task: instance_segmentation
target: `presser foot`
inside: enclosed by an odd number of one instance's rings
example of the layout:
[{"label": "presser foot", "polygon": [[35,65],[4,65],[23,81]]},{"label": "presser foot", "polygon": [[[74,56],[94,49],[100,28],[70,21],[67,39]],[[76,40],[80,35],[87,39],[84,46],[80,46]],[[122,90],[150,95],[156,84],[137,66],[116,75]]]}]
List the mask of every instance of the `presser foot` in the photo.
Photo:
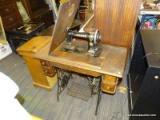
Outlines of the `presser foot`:
[{"label": "presser foot", "polygon": [[103,48],[96,48],[96,50],[91,49],[87,51],[87,53],[85,54],[87,54],[94,57],[99,57],[101,55],[102,49]]},{"label": "presser foot", "polygon": [[66,44],[62,50],[63,51],[71,53],[83,54],[87,52],[87,48],[82,47],[77,44],[68,44],[70,43]]},{"label": "presser foot", "polygon": [[93,57],[99,57],[101,55],[102,49],[103,48],[98,48],[97,46],[96,50],[91,49],[87,50],[88,48],[84,46],[80,46],[77,44],[66,44],[62,49],[62,51],[70,53],[82,54],[86,54]]}]

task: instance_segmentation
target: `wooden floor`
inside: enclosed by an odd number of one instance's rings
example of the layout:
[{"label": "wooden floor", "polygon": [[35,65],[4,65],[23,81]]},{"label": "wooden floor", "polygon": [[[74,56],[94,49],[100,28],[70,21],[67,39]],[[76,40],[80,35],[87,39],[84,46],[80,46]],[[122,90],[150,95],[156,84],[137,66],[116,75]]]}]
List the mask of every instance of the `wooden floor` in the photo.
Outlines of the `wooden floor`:
[{"label": "wooden floor", "polygon": [[[26,110],[33,115],[43,118],[45,120],[128,120],[128,117],[125,116],[128,115],[128,103],[127,92],[124,94],[120,92],[117,90],[115,94],[111,95],[103,93],[101,101],[99,107],[97,116],[95,116],[95,112],[97,97],[97,95],[94,96],[87,101],[82,100],[74,97],[72,97],[66,94],[67,89],[61,94],[59,103],[56,98],[57,88],[57,83],[56,85],[51,91],[47,91],[41,88],[38,88],[33,86],[33,82],[30,74],[23,60],[18,54],[12,53],[12,54],[8,56],[4,59],[0,61],[0,71],[6,74],[7,75],[16,82],[20,89],[19,93],[17,96],[17,98]],[[127,84],[126,75],[128,68],[128,64],[127,62],[126,71],[124,77],[122,80],[121,85],[127,88]],[[83,79],[79,76],[75,75],[73,79]]]}]

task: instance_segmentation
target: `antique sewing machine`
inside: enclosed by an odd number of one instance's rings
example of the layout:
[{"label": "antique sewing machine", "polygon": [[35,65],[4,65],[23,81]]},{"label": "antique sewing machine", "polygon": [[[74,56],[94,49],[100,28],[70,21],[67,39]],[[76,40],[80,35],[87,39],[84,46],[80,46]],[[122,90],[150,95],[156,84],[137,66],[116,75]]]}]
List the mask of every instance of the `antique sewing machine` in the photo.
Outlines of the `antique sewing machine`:
[{"label": "antique sewing machine", "polygon": [[[71,31],[69,27],[66,28],[67,40],[66,38],[67,43],[62,50],[68,52],[72,52],[80,54],[87,54],[95,57],[99,56],[102,50],[97,45],[101,38],[101,36],[99,32],[99,30],[97,30],[94,32],[77,32]],[[88,47],[86,46],[79,46],[79,45],[74,43],[75,39],[76,38],[80,38],[82,40],[86,40],[88,43]]]}]

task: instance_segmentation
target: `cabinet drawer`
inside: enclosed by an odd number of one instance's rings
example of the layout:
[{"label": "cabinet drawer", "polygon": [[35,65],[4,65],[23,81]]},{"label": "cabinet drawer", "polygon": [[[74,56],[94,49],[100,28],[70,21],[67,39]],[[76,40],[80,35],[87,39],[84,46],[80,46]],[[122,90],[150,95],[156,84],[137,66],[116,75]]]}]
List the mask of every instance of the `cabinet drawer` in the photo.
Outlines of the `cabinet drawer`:
[{"label": "cabinet drawer", "polygon": [[49,62],[44,60],[40,60],[42,66],[49,66]]},{"label": "cabinet drawer", "polygon": [[45,75],[52,77],[54,76],[56,72],[54,67],[50,66],[42,66],[43,70]]},{"label": "cabinet drawer", "polygon": [[113,76],[109,75],[104,75],[103,78],[105,81],[114,82],[112,83],[116,82],[117,78]]},{"label": "cabinet drawer", "polygon": [[8,16],[4,18],[3,19],[4,26],[9,26],[17,22],[18,21],[19,21],[16,14],[15,14]]},{"label": "cabinet drawer", "polygon": [[0,6],[7,5],[7,4],[11,4],[12,2],[12,0],[0,0]]},{"label": "cabinet drawer", "polygon": [[15,10],[14,6],[11,4],[12,5],[5,6],[0,8],[0,12],[2,17],[7,16],[13,14],[14,14]]},{"label": "cabinet drawer", "polygon": [[102,82],[102,88],[101,88],[103,92],[110,93],[110,94],[114,94],[115,93],[118,81],[118,78],[117,78],[113,76],[104,75]]}]

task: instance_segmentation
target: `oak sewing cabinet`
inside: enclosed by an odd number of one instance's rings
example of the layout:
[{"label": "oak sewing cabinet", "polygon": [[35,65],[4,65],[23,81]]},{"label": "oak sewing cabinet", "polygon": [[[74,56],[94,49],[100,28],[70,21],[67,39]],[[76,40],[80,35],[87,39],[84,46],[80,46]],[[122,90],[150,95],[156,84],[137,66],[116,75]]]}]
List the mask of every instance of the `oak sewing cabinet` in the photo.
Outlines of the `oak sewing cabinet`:
[{"label": "oak sewing cabinet", "polygon": [[[58,82],[57,84],[58,88],[57,93],[57,100],[59,100],[60,95],[63,90],[61,92],[61,88],[66,87],[63,83],[67,81],[66,79],[70,79],[70,75],[63,79],[62,72],[60,72],[64,70],[70,73],[74,72],[97,78],[99,79],[98,90],[97,94],[98,94],[95,114],[97,115],[98,107],[100,102],[101,96],[101,92],[103,91],[107,93],[113,94],[115,93],[115,89],[117,85],[117,79],[123,77],[125,68],[126,60],[134,33],[135,28],[138,15],[139,8],[142,1],[137,0],[131,1],[133,0],[123,0],[119,1],[115,0],[95,0],[94,19],[94,27],[100,30],[100,33],[102,36],[101,42],[97,45],[103,49],[99,57],[95,57],[84,54],[69,53],[61,50],[66,43],[65,38],[66,40],[66,30],[65,32],[66,27],[71,27],[75,15],[80,1],[78,0],[71,0],[61,4],[58,17],[53,32],[52,37],[47,39],[52,39],[47,44],[34,54],[34,58],[38,60],[41,64],[41,68],[45,71],[49,68],[49,74],[54,75],[52,74],[56,73]],[[87,41],[77,39],[73,41],[80,46],[87,46]],[[113,86],[109,83],[113,82]],[[50,70],[54,68],[56,70]],[[48,73],[46,71],[46,76]],[[105,82],[102,80],[106,80]],[[103,90],[102,85],[104,88]]]}]

